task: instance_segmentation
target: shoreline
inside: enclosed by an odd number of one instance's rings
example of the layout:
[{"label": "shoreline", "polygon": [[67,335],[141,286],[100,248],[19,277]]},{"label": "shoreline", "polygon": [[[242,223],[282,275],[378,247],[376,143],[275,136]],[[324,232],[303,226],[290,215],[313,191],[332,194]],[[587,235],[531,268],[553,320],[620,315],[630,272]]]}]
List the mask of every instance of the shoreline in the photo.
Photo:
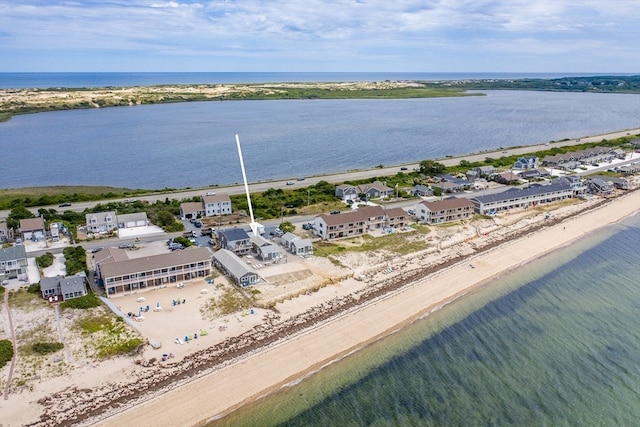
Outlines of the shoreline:
[{"label": "shoreline", "polygon": [[[514,269],[573,242],[603,227],[619,222],[637,212],[640,205],[640,191],[636,190],[576,213],[567,218],[561,218],[525,231],[515,238],[509,238],[469,257],[462,256],[431,268],[414,281],[404,277],[408,282],[394,290],[386,289],[378,295],[334,316],[325,323],[318,322],[294,335],[248,353],[211,372],[203,374],[183,385],[177,385],[168,391],[157,390],[157,395],[121,412],[111,413],[106,419],[89,421],[88,425],[120,425],[123,421],[158,425],[165,423],[199,426],[223,416],[244,405],[300,380],[325,366],[426,316],[438,307],[452,303]],[[471,284],[467,283],[470,271],[478,276]],[[206,414],[197,402],[207,401]],[[246,384],[251,384],[252,391],[247,390]],[[470,260],[475,266],[470,270]]]}]

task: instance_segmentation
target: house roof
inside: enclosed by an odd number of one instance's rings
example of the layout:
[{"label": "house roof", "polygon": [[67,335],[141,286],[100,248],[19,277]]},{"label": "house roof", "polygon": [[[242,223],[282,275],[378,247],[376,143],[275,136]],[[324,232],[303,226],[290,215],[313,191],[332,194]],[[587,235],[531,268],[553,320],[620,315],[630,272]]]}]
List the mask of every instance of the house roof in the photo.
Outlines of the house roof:
[{"label": "house roof", "polygon": [[208,250],[202,247],[189,247],[184,250],[143,257],[104,263],[100,265],[102,276],[106,278],[145,271],[158,269],[175,266],[181,266],[186,264],[210,261],[211,256]]},{"label": "house roof", "polygon": [[112,247],[107,247],[102,251],[98,252],[93,255],[94,259],[97,264],[101,264],[107,262],[116,262],[123,261],[129,259],[128,253],[125,249],[121,249]]},{"label": "house roof", "polygon": [[365,222],[371,218],[384,216],[384,209],[379,206],[366,206],[353,211],[330,215],[326,214],[322,214],[317,217],[323,219],[326,224],[330,226],[349,223]]},{"label": "house roof", "polygon": [[117,215],[117,218],[118,222],[127,223],[125,222],[134,221],[138,221],[143,220],[147,221],[147,217],[146,212],[135,212],[137,213],[133,213]]},{"label": "house roof", "polygon": [[300,237],[290,232],[287,232],[281,237],[281,241],[286,242],[292,242],[296,240],[300,239]]},{"label": "house roof", "polygon": [[39,230],[44,229],[44,222],[42,217],[37,217],[31,218],[20,219],[20,231]]},{"label": "house roof", "polygon": [[294,239],[291,243],[294,247],[298,248],[307,247],[313,247],[313,245],[310,239],[305,239],[297,238],[299,239]]},{"label": "house roof", "polygon": [[375,190],[378,192],[384,192],[393,191],[393,189],[387,186],[381,182],[379,181],[375,181],[375,182],[367,184],[362,184],[357,187],[359,193],[366,193],[370,190]]},{"label": "house roof", "polygon": [[62,294],[78,292],[86,292],[85,281],[85,277],[80,275],[74,275],[65,277],[61,276],[51,277],[43,277],[40,282],[41,291],[59,288]]},{"label": "house roof", "polygon": [[213,204],[217,203],[230,202],[230,198],[228,194],[222,193],[220,194],[210,195],[206,195],[202,197],[203,203],[208,204]]},{"label": "house roof", "polygon": [[458,198],[454,197],[446,199],[439,201],[432,201],[430,202],[424,201],[420,203],[432,212],[444,211],[454,209],[469,208],[473,208],[474,204],[469,200],[465,198]]},{"label": "house roof", "polygon": [[106,218],[108,217],[112,218],[114,223],[116,222],[117,215],[116,215],[115,211],[107,211],[105,212],[101,212],[89,213],[85,215],[85,217],[87,224],[89,224],[91,217],[95,217],[98,223],[102,223],[106,222]]},{"label": "house roof", "polygon": [[244,276],[249,273],[256,274],[257,276],[257,272],[251,267],[244,262],[237,256],[232,252],[228,250],[224,249],[220,249],[213,254],[213,258],[221,264],[236,278],[240,278]]},{"label": "house roof", "polygon": [[571,190],[571,187],[567,181],[561,180],[555,180],[549,185],[538,185],[525,188],[511,188],[500,193],[474,197],[474,199],[480,203],[490,203],[499,202],[505,200],[516,199],[541,194],[556,192],[567,190]]},{"label": "house roof", "polygon": [[390,208],[386,209],[385,213],[388,218],[395,218],[399,217],[408,216],[408,214],[404,209],[399,207],[394,207],[396,208]]},{"label": "house roof", "polygon": [[23,245],[14,246],[5,248],[0,248],[0,262],[12,261],[26,258],[26,251]]},{"label": "house roof", "polygon": [[219,230],[219,234],[225,237],[227,241],[249,240],[249,235],[244,229],[240,228],[231,228],[220,231]]},{"label": "house roof", "polygon": [[204,210],[202,202],[186,202],[180,204],[180,208],[182,212],[195,212]]}]

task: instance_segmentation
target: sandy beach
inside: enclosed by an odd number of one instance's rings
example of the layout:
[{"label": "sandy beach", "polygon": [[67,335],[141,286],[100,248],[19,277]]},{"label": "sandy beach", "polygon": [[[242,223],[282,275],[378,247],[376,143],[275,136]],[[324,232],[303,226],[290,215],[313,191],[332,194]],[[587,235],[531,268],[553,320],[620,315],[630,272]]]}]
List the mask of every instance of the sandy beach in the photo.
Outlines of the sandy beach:
[{"label": "sandy beach", "polygon": [[447,266],[413,280],[411,275],[395,280],[405,283],[395,291],[382,293],[364,304],[355,304],[327,321],[314,324],[312,328],[295,333],[288,338],[244,355],[240,359],[209,370],[199,378],[168,390],[159,390],[150,398],[123,412],[113,411],[112,416],[101,421],[87,420],[83,425],[113,426],[127,424],[168,426],[173,425],[200,425],[204,420],[221,416],[290,382],[403,326],[449,302],[456,300],[504,273],[574,241],[597,229],[619,221],[637,212],[640,205],[640,191],[634,191],[563,219],[558,218],[551,224],[543,224],[528,230],[521,236],[474,254],[455,259]]}]

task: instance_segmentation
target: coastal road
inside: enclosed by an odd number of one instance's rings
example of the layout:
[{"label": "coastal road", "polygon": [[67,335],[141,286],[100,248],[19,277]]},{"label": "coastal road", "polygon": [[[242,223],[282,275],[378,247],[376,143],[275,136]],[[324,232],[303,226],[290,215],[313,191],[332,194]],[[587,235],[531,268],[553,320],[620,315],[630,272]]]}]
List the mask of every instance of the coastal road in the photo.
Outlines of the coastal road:
[{"label": "coastal road", "polygon": [[[367,179],[384,176],[393,176],[402,171],[401,167],[406,168],[408,173],[419,167],[419,163],[406,164],[388,167],[363,170],[352,170],[328,175],[301,177],[305,180],[299,181],[294,176],[288,179],[249,183],[250,193],[263,192],[271,188],[291,189],[302,186],[306,187],[314,185],[323,180],[336,185],[345,181]],[[498,157],[516,155],[522,155],[555,147],[562,147],[575,145],[587,142],[597,142],[603,139],[614,139],[626,136],[640,135],[640,127],[616,132],[561,141],[543,143],[534,145],[468,154],[463,156],[449,157],[442,159],[433,159],[447,166],[458,165],[462,159],[471,162],[482,161],[487,157]],[[143,196],[136,196],[135,199],[152,203],[166,198],[178,200],[202,195],[206,192],[211,191],[233,195],[244,194],[244,185],[231,185],[230,186],[210,187]],[[73,203],[70,207],[61,208],[56,205],[44,207],[59,210],[69,210],[81,212],[96,205],[99,201]],[[0,218],[7,218],[9,211],[0,211]],[[124,198],[112,200],[123,202],[128,200]],[[36,214],[39,207],[29,209]],[[287,181],[293,181],[294,185],[287,185]]]}]

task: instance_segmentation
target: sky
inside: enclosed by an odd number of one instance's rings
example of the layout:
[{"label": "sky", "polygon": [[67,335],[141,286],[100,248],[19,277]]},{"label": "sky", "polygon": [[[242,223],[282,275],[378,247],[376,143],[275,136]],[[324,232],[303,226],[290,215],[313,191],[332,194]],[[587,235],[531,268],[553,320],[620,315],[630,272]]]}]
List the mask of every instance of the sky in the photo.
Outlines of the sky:
[{"label": "sky", "polygon": [[0,72],[409,72],[509,72],[640,73],[640,0],[634,0],[205,0],[0,0]]}]

